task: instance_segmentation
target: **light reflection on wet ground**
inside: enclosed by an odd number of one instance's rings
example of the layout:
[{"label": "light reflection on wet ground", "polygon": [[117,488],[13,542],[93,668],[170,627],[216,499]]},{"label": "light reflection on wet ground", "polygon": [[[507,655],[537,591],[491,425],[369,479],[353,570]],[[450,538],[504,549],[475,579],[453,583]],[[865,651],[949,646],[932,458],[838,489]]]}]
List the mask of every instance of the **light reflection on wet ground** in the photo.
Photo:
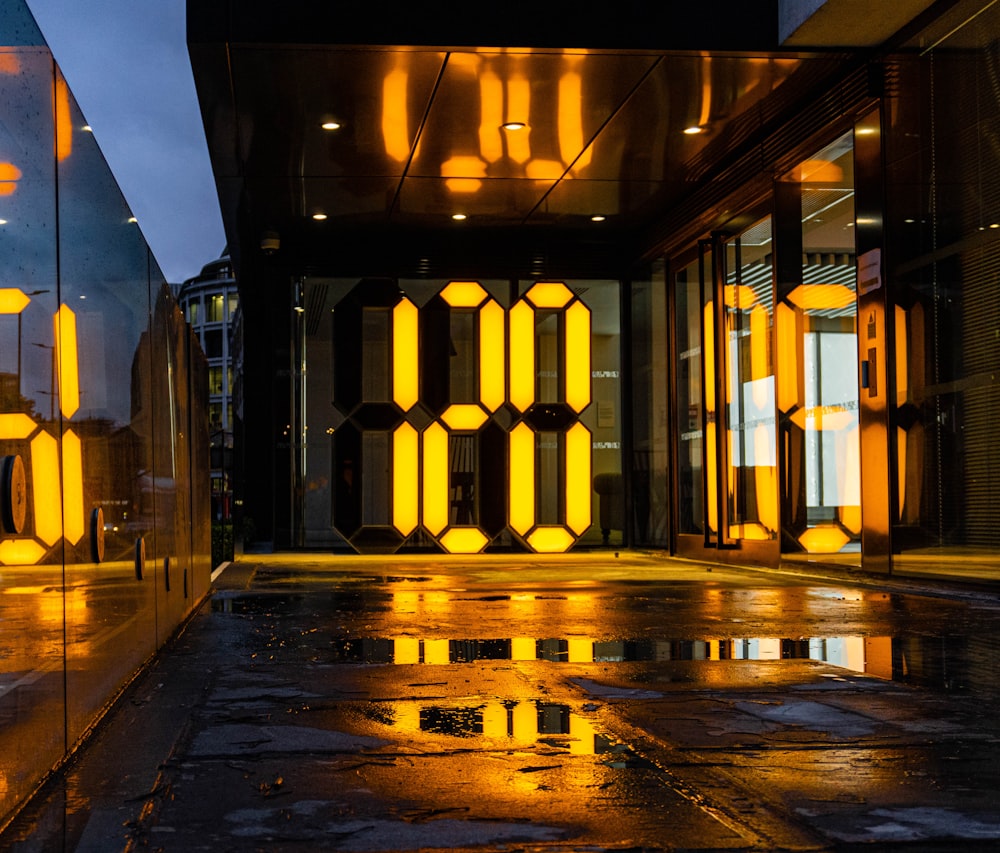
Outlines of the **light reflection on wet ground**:
[{"label": "light reflection on wet ground", "polygon": [[[116,833],[130,844],[169,851],[499,849],[568,851],[643,848],[812,850],[899,842],[1000,843],[1000,722],[979,712],[999,698],[994,659],[1000,632],[1000,610],[995,597],[913,595],[898,586],[859,586],[677,564],[653,574],[650,561],[557,561],[515,572],[494,559],[450,568],[421,559],[380,574],[369,560],[317,563],[271,557],[236,567],[177,644],[137,686],[126,707],[129,725],[108,725],[104,763],[82,764],[65,777],[61,822],[42,810],[24,815],[11,850],[69,850]],[[127,792],[130,760],[161,769],[145,789]],[[139,725],[148,744],[149,756],[133,754]],[[60,824],[62,841],[40,829]]]}]

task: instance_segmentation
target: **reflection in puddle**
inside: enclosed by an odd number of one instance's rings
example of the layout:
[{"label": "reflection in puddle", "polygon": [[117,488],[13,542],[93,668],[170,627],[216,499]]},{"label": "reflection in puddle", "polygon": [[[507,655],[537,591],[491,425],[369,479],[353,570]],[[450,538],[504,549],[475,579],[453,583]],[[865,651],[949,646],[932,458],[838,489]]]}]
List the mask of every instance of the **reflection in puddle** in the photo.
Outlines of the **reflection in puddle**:
[{"label": "reflection in puddle", "polygon": [[451,705],[402,702],[374,706],[368,712],[369,717],[404,731],[430,733],[462,738],[482,737],[497,740],[514,740],[523,745],[538,743],[576,755],[620,754],[628,751],[626,747],[596,729],[588,719],[572,711],[568,705],[541,701],[487,700],[469,705]]},{"label": "reflection in puddle", "polygon": [[751,638],[720,640],[632,640],[598,641],[584,637],[539,639],[522,637],[503,639],[421,639],[410,637],[390,638],[339,638],[331,641],[335,659],[352,662],[391,664],[451,664],[490,660],[574,663],[701,661],[739,660],[755,661],[800,659],[817,661],[886,678],[892,678],[892,638],[850,637],[793,639],[769,638]]}]

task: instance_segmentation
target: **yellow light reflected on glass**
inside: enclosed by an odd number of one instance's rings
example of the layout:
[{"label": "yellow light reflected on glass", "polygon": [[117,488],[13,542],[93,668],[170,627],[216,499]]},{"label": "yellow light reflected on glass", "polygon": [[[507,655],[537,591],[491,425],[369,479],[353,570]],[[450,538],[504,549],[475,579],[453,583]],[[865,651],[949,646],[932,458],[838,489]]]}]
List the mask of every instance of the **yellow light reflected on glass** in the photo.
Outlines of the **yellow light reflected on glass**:
[{"label": "yellow light reflected on glass", "polygon": [[908,399],[908,373],[909,375],[907,328],[907,310],[901,306],[895,305],[895,345],[896,385],[897,405],[903,405]]},{"label": "yellow light reflected on glass", "polygon": [[901,427],[897,427],[896,449],[897,453],[898,501],[898,511],[900,520],[906,517],[907,503],[907,453],[908,433]]},{"label": "yellow light reflected on glass", "polygon": [[[860,425],[855,421],[854,426],[847,432],[845,441],[844,460],[843,502],[847,505],[861,505],[861,475],[860,452]],[[860,531],[860,525],[855,531]]]},{"label": "yellow light reflected on glass", "polygon": [[578,422],[567,431],[565,443],[566,451],[566,523],[575,534],[581,535],[591,526],[592,516],[591,473],[592,445],[591,434],[583,423]]},{"label": "yellow light reflected on glass", "polygon": [[577,301],[568,308],[565,315],[565,332],[566,342],[565,365],[566,403],[579,415],[591,402],[591,311],[582,302]]},{"label": "yellow light reflected on glass", "polygon": [[565,528],[561,526],[544,526],[536,529],[527,539],[528,544],[539,553],[562,553],[568,550],[575,542],[575,537]]},{"label": "yellow light reflected on glass", "polygon": [[511,639],[511,657],[512,661],[532,661],[536,659],[537,655],[537,644],[535,638],[519,637],[515,637]]},{"label": "yellow light reflected on glass", "polygon": [[0,413],[0,439],[21,439],[26,438],[34,431],[36,424],[29,416],[23,413]]},{"label": "yellow light reflected on glass", "polygon": [[526,412],[535,401],[535,361],[534,312],[530,304],[520,299],[510,310],[508,319],[510,336],[509,369],[510,403],[522,412]]},{"label": "yellow light reflected on glass", "polygon": [[506,393],[505,384],[505,331],[504,327],[505,311],[495,300],[491,299],[480,308],[479,317],[480,356],[479,375],[479,386],[480,400],[490,413],[497,411],[504,402]]},{"label": "yellow light reflected on glass", "polygon": [[503,139],[498,130],[503,122],[503,85],[497,74],[490,70],[484,70],[479,74],[480,96],[480,117],[479,138],[480,154],[489,163],[497,163],[503,156]]},{"label": "yellow light reflected on glass", "polygon": [[800,403],[799,376],[799,346],[800,340],[796,312],[783,302],[777,305],[775,319],[777,335],[777,355],[776,362],[781,366],[777,373],[777,396],[778,408],[783,412],[787,412]]},{"label": "yellow light reflected on glass", "polygon": [[570,637],[567,641],[567,661],[570,663],[592,663],[594,659],[593,652],[594,646],[594,642],[591,638],[577,637]]},{"label": "yellow light reflected on glass", "polygon": [[35,537],[50,547],[60,538],[62,530],[62,504],[59,473],[58,450],[56,439],[46,432],[40,432],[31,442],[31,462]]},{"label": "yellow light reflected on glass", "polygon": [[858,535],[861,530],[861,509],[860,505],[846,505],[838,508],[838,516],[841,524],[853,534]]},{"label": "yellow light reflected on glass", "polygon": [[451,281],[440,293],[441,298],[452,307],[464,307],[473,308],[478,307],[487,295],[485,289],[476,281]]},{"label": "yellow light reflected on glass", "polygon": [[70,418],[79,409],[79,376],[76,320],[74,312],[65,305],[61,305],[54,318],[55,355],[58,380],[60,409],[64,417]]},{"label": "yellow light reflected on glass", "polygon": [[423,641],[424,649],[424,664],[437,665],[448,664],[450,661],[450,643],[448,639],[426,639]]},{"label": "yellow light reflected on glass", "polygon": [[432,535],[437,536],[447,526],[449,519],[449,470],[448,461],[449,439],[447,431],[438,423],[433,423],[423,432],[423,524]]},{"label": "yellow light reflected on glass", "polygon": [[840,284],[829,284],[816,283],[798,285],[787,297],[788,301],[804,310],[811,311],[842,309],[853,305],[856,300],[856,294],[847,286]]},{"label": "yellow light reflected on glass", "polygon": [[559,82],[559,112],[558,123],[560,154],[564,164],[573,163],[574,172],[585,169],[590,163],[592,153],[589,148],[584,148],[585,142],[583,134],[582,115],[583,104],[582,95],[582,77],[577,71],[571,71],[561,75]]},{"label": "yellow light reflected on glass", "polygon": [[489,415],[477,404],[452,404],[442,416],[442,420],[454,431],[476,431],[487,419]]},{"label": "yellow light reflected on glass", "polygon": [[510,461],[509,470],[510,501],[509,519],[510,527],[522,536],[534,525],[535,515],[535,433],[528,425],[522,422],[509,432]]},{"label": "yellow light reflected on glass", "polygon": [[[517,73],[510,76],[507,81],[507,104],[506,115],[513,120],[526,120],[530,115],[531,100],[530,81],[524,75]],[[515,162],[522,164],[527,163],[531,159],[530,136],[530,129],[526,127],[524,131],[508,135],[506,139],[508,156]]]},{"label": "yellow light reflected on glass", "polygon": [[548,182],[555,181],[562,177],[566,170],[564,164],[560,161],[541,159],[535,159],[528,162],[525,167],[525,173],[529,179]]},{"label": "yellow light reflected on glass", "polygon": [[474,193],[481,187],[482,183],[481,179],[486,177],[487,164],[477,156],[453,156],[441,164],[441,176],[446,179],[445,184],[448,190],[455,193]]},{"label": "yellow light reflected on glass", "polygon": [[[778,509],[777,468],[772,465],[757,464],[754,472],[758,519],[770,534],[778,529]],[[773,432],[763,425],[759,425],[753,430],[754,453],[757,460],[773,460],[775,456]]]},{"label": "yellow light reflected on glass", "polygon": [[73,128],[68,87],[64,79],[60,75],[55,84],[55,142],[57,159],[61,162],[67,159],[72,154],[73,138]]},{"label": "yellow light reflected on glass", "polygon": [[447,552],[453,554],[472,554],[479,553],[490,541],[482,531],[474,527],[452,527],[441,537],[440,542]]},{"label": "yellow light reflected on glass", "polygon": [[0,314],[19,314],[30,302],[30,298],[24,292],[17,288],[0,288]]},{"label": "yellow light reflected on glass", "polygon": [[45,555],[46,549],[34,540],[26,539],[8,539],[0,542],[0,564],[9,566],[34,565]]},{"label": "yellow light reflected on glass", "polygon": [[20,169],[13,164],[8,162],[0,162],[0,196],[8,196],[12,195],[16,192],[22,173]]},{"label": "yellow light reflected on glass", "polygon": [[724,289],[724,301],[727,306],[733,308],[738,308],[742,310],[749,310],[757,301],[757,293],[753,288],[747,285],[740,284],[738,285],[726,285]]},{"label": "yellow light reflected on glass", "polygon": [[751,396],[754,404],[758,410],[763,410],[768,404],[770,398],[768,384],[763,382],[756,381],[767,377],[771,374],[770,361],[770,338],[769,317],[767,308],[757,303],[750,312],[750,320],[751,342],[750,350],[751,360],[750,370],[751,388]]},{"label": "yellow light reflected on glass", "polygon": [[405,296],[393,309],[392,355],[393,359],[393,401],[406,412],[417,403],[419,396],[418,308]]},{"label": "yellow light reflected on glass", "polygon": [[[717,460],[716,425],[714,421],[708,421],[705,427],[705,453],[706,475],[706,501],[707,517],[709,529],[713,532],[718,531],[718,503],[717,480],[718,475]],[[705,364],[710,363],[713,359],[705,358]],[[711,349],[706,351],[712,353]]]},{"label": "yellow light reflected on glass", "polygon": [[846,533],[837,526],[817,526],[806,530],[797,540],[808,553],[837,553],[850,539]]},{"label": "yellow light reflected on glass", "polygon": [[531,287],[524,296],[536,307],[554,309],[563,307],[573,298],[573,294],[563,282],[538,282]]},{"label": "yellow light reflected on glass", "polygon": [[394,664],[399,665],[420,664],[420,642],[418,638],[412,637],[393,638],[393,660]]},{"label": "yellow light reflected on glass", "polygon": [[703,307],[703,333],[704,345],[702,349],[703,355],[702,361],[705,377],[705,382],[703,391],[705,400],[706,411],[710,414],[716,410],[715,391],[715,360],[713,306],[710,301]]},{"label": "yellow light reflected on glass", "polygon": [[63,535],[73,545],[77,544],[82,538],[85,532],[82,456],[81,442],[78,436],[71,430],[67,430],[62,436],[63,510]]},{"label": "yellow light reflected on glass", "polygon": [[392,508],[393,514],[393,526],[404,536],[408,536],[418,524],[419,477],[418,472],[418,432],[410,425],[404,422],[393,432],[393,462],[392,466],[393,488]]},{"label": "yellow light reflected on glass", "polygon": [[382,104],[381,127],[385,149],[388,156],[397,162],[404,163],[410,156],[410,139],[408,127],[408,72],[398,67],[384,77],[382,89]]}]

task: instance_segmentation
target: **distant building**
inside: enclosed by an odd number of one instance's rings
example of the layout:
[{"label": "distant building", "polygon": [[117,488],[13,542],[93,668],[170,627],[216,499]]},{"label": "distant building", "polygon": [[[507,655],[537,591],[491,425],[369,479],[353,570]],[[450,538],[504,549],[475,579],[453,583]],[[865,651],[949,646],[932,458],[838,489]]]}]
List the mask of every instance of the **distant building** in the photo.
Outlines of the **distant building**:
[{"label": "distant building", "polygon": [[228,251],[224,250],[222,257],[203,266],[200,274],[185,281],[179,288],[178,300],[208,360],[208,379],[209,397],[208,410],[211,453],[212,517],[218,520],[231,518],[232,498],[233,394],[233,367],[230,329],[238,304],[237,288]]}]

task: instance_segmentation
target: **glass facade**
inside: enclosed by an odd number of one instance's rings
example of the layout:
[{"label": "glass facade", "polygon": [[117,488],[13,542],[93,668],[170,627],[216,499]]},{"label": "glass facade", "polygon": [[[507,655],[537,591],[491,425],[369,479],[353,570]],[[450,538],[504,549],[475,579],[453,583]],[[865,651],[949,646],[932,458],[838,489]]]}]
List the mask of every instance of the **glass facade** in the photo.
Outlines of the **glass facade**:
[{"label": "glass facade", "polygon": [[20,2],[0,1],[0,140],[0,457],[3,475],[0,496],[0,624],[10,641],[0,676],[0,817],[10,812],[71,749],[120,689],[207,592],[209,576],[208,479],[192,475],[207,467],[204,359],[31,16]]}]

